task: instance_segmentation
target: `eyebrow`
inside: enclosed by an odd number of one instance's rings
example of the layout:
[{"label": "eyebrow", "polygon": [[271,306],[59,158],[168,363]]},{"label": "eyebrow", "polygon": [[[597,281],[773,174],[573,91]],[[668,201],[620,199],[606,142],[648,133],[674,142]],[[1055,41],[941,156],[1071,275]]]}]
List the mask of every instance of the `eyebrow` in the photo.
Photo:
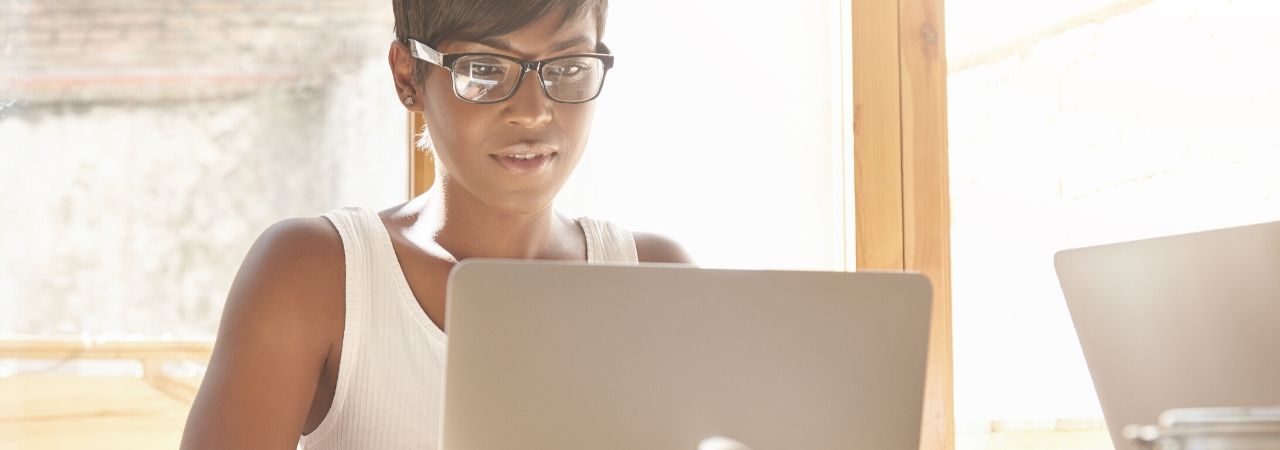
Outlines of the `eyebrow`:
[{"label": "eyebrow", "polygon": [[[493,37],[479,39],[472,42],[489,47],[500,50],[513,53],[521,53],[516,51],[508,40]],[[550,51],[552,53],[562,51],[570,48],[592,44],[592,40],[585,36],[581,36],[567,40],[554,44]]]}]

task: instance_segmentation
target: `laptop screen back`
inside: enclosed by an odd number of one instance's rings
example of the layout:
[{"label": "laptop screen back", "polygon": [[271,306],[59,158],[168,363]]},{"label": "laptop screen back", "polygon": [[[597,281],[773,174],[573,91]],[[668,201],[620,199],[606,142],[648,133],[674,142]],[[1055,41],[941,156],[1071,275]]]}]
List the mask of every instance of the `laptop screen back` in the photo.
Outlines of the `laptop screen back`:
[{"label": "laptop screen back", "polygon": [[512,448],[560,450],[611,449],[913,449],[918,447],[931,298],[928,280],[916,274],[891,274],[710,270],[676,266],[593,266],[565,263],[496,261],[467,261],[455,270],[450,281],[447,325],[450,331],[442,448],[457,450]]},{"label": "laptop screen back", "polygon": [[1280,223],[1272,223],[1064,251],[1056,256],[1057,273],[1110,431],[1118,450],[1139,449],[1121,435],[1126,424],[1154,425],[1162,412],[1173,408],[1280,405]]}]

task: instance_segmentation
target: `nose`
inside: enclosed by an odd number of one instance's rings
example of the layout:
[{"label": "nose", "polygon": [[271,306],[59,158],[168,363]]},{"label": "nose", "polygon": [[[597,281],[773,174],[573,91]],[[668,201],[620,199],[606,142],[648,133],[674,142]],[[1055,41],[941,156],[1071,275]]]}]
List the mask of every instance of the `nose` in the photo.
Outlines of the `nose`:
[{"label": "nose", "polygon": [[540,78],[536,72],[531,71],[525,74],[524,78],[513,97],[504,103],[505,107],[505,119],[508,126],[518,126],[528,129],[537,128],[550,122],[552,118],[552,101],[543,91]]}]

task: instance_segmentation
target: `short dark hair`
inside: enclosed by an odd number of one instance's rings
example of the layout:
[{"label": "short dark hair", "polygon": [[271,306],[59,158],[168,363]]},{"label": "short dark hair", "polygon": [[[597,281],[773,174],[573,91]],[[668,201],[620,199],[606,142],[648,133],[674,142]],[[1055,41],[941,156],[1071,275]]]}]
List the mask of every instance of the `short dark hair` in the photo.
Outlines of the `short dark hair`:
[{"label": "short dark hair", "polygon": [[[554,11],[562,11],[562,20],[569,20],[587,13],[593,14],[596,20],[597,36],[603,36],[609,0],[392,0],[395,23],[395,39],[405,42],[411,38],[435,48],[446,40],[476,40],[506,34],[520,29]],[[426,65],[419,60],[414,77],[420,81]]]}]

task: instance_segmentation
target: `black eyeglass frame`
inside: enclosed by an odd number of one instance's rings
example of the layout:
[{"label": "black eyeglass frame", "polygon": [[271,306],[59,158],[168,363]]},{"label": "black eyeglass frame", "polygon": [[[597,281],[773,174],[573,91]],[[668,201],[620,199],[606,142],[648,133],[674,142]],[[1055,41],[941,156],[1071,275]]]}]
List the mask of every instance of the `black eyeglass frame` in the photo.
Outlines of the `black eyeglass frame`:
[{"label": "black eyeglass frame", "polygon": [[[506,55],[490,53],[464,53],[444,54],[414,39],[406,39],[412,56],[440,67],[450,72],[452,77],[460,76],[454,71],[453,66],[459,59],[469,56],[480,56],[493,57],[517,63],[521,66],[521,70],[515,83],[515,87],[503,98],[489,101],[477,101],[465,98],[457,91],[455,86],[452,90],[457,98],[468,103],[479,104],[493,104],[503,102],[513,97],[522,84],[526,73],[531,72],[537,72],[541,89],[548,98],[558,103],[573,104],[580,104],[595,100],[601,93],[609,71],[614,66],[614,57],[604,43],[599,44],[600,53],[584,53],[563,55],[537,61],[529,61]],[[599,85],[595,93],[589,98],[579,101],[564,101],[557,99],[549,93],[542,70],[549,64],[562,60],[581,57],[589,57],[598,59],[602,61],[604,69]]]}]

